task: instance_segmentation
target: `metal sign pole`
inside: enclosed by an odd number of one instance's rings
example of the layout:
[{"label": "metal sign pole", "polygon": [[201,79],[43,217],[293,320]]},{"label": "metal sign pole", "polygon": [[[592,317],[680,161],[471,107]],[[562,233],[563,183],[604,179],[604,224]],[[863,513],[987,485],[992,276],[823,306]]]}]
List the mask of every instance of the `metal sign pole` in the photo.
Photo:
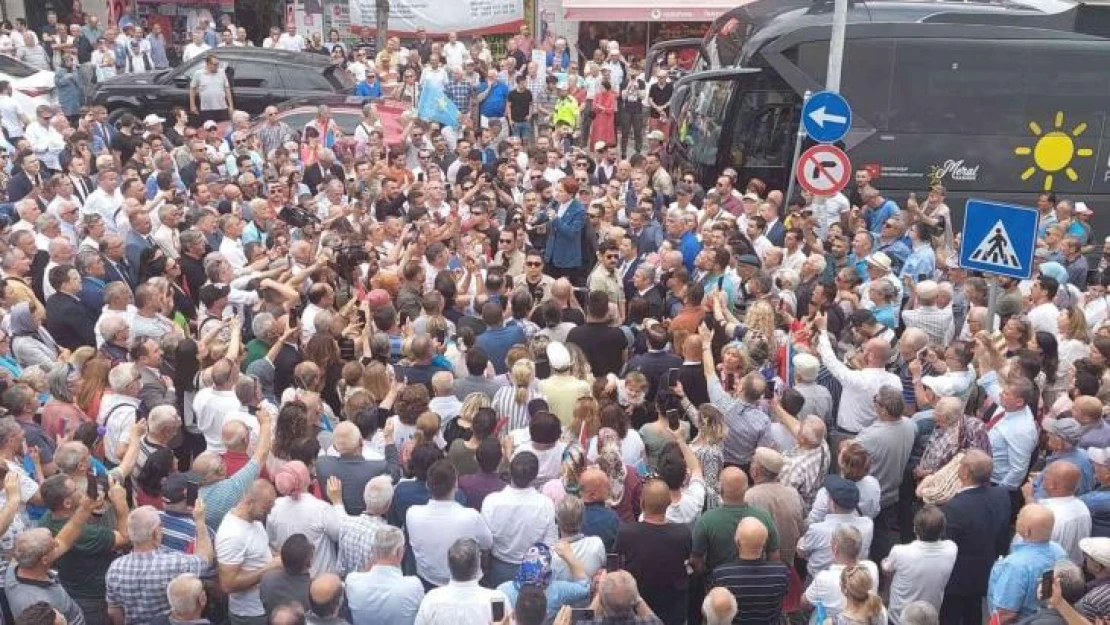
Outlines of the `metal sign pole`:
[{"label": "metal sign pole", "polygon": [[[796,183],[796,172],[804,140],[806,137],[805,127],[800,117],[796,141],[795,148],[789,173],[789,180],[786,198],[786,202],[790,202],[794,198],[794,194]],[[806,102],[810,99],[812,92],[807,90],[803,97],[803,105],[800,111],[804,110]]]},{"label": "metal sign pole", "polygon": [[849,0],[835,0],[829,55],[826,87],[827,91],[839,92],[840,86],[844,51],[845,35]]},{"label": "metal sign pole", "polygon": [[994,323],[999,295],[1000,295],[1000,286],[997,277],[992,276],[988,280],[989,285],[987,319],[985,324],[986,332],[991,336],[995,330]]}]

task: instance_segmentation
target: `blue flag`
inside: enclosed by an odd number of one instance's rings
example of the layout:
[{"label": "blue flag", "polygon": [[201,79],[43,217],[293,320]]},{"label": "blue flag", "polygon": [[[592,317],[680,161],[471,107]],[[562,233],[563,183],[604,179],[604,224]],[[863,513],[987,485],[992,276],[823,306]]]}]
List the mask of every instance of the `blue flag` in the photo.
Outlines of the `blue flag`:
[{"label": "blue flag", "polygon": [[445,94],[441,87],[432,83],[424,83],[417,109],[418,116],[421,120],[438,122],[446,126],[456,127],[459,122],[460,113],[457,107]]}]

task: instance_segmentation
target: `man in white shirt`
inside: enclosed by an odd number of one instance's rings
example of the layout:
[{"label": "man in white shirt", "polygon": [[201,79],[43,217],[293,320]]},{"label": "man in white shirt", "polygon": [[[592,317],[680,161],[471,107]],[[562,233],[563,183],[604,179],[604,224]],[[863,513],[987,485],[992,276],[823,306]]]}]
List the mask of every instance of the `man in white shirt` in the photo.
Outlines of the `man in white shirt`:
[{"label": "man in white shirt", "polygon": [[[1092,527],[1092,520],[1089,508],[1074,495],[1081,479],[1081,470],[1073,462],[1051,462],[1044,470],[1043,487],[1047,497],[1036,501],[1052,511],[1054,520],[1052,528],[1051,540],[1062,547],[1071,561],[1080,566],[1084,564],[1084,556],[1079,547],[1079,541],[1090,536]],[[1033,502],[1032,483],[1027,481],[1022,490],[1027,502]]]},{"label": "man in white shirt", "polygon": [[802,248],[804,243],[803,238],[804,235],[800,229],[792,228],[787,230],[784,236],[784,249],[783,260],[781,266],[782,269],[789,269],[800,274],[807,257]]},{"label": "man in white shirt", "polygon": [[890,343],[880,338],[872,338],[862,345],[862,368],[858,370],[851,369],[839,360],[832,348],[827,330],[827,319],[822,315],[817,317],[816,325],[820,334],[817,345],[819,357],[831,375],[841,382],[843,388],[840,407],[835,430],[842,434],[854,435],[875,421],[877,414],[874,400],[879,389],[884,386],[903,387],[900,378],[884,369],[890,358]]},{"label": "man in white shirt", "polygon": [[[487,625],[493,621],[491,604],[498,601],[507,604],[507,600],[503,593],[478,586],[478,580],[482,575],[480,563],[480,547],[473,538],[460,538],[451,545],[446,554],[447,563],[451,574],[449,585],[429,591],[421,604],[415,620],[416,625]],[[505,605],[506,614],[512,608]]]},{"label": "man in white shirt", "polygon": [[417,575],[428,584],[434,586],[445,586],[451,579],[451,573],[443,554],[460,538],[474,538],[482,550],[490,550],[494,541],[490,530],[482,516],[475,510],[461,505],[454,499],[457,488],[457,471],[452,463],[445,459],[436,462],[429,468],[426,482],[431,498],[426,505],[410,507],[407,512],[405,526],[408,532],[415,561]]},{"label": "man in white shirt", "polygon": [[237,273],[243,270],[248,264],[241,238],[244,227],[242,219],[232,214],[227,214],[220,217],[220,229],[223,236],[220,246],[219,251]]},{"label": "man in white shirt", "polygon": [[308,341],[317,333],[316,317],[323,311],[330,310],[334,302],[335,294],[334,289],[327,284],[319,283],[311,286],[308,292],[308,302],[302,314],[300,321],[301,328],[302,344],[307,345]]},{"label": "man in white shirt", "polygon": [[834,561],[828,568],[818,573],[805,591],[802,600],[803,607],[811,608],[822,605],[830,622],[835,622],[837,615],[846,607],[846,600],[840,585],[841,575],[845,568],[862,565],[872,577],[872,592],[878,592],[880,578],[878,568],[873,561],[861,558],[863,539],[861,532],[851,525],[840,525],[834,529],[831,540],[831,549]]},{"label": "man in white shirt", "polygon": [[493,538],[491,565],[486,577],[489,584],[495,586],[512,579],[523,557],[529,548],[538,541],[551,546],[558,539],[553,502],[531,486],[539,472],[539,461],[535,454],[525,451],[514,456],[510,463],[510,485],[499,492],[488,495],[482,505],[482,516],[490,530]]},{"label": "man in white shirt", "polygon": [[823,240],[827,237],[830,227],[834,224],[842,223],[842,217],[850,211],[850,203],[846,196],[839,192],[830,196],[814,195],[809,206],[817,217],[817,223],[815,229],[819,237]]},{"label": "man in white shirt", "polygon": [[82,214],[86,215],[95,213],[100,215],[103,219],[106,233],[119,234],[116,218],[124,198],[118,188],[119,180],[119,175],[115,170],[107,169],[99,172],[97,176],[97,188],[89,194],[81,209]]},{"label": "man in white shirt", "polygon": [[448,42],[443,45],[443,54],[446,66],[449,71],[456,69],[462,69],[466,61],[470,56],[466,45],[458,40],[458,36],[456,32],[448,32]]},{"label": "man in white shirt", "polygon": [[[386,623],[402,625],[412,625],[425,596],[424,586],[416,576],[404,576],[400,568],[405,549],[405,539],[403,531],[395,527],[385,526],[376,533],[369,561],[374,563],[365,573],[360,570],[350,573],[345,579],[347,600],[354,623]],[[442,553],[438,556],[446,562]]]},{"label": "man in white shirt", "polygon": [[277,47],[283,49],[298,52],[303,50],[305,46],[305,41],[303,37],[297,33],[297,28],[294,22],[290,22],[287,26],[286,31],[278,38]]},{"label": "man in white shirt", "polygon": [[450,372],[440,371],[433,374],[431,382],[434,397],[429,401],[428,410],[439,415],[442,424],[446,424],[459,415],[463,404],[454,394],[454,375]]},{"label": "man in white shirt", "polygon": [[0,124],[9,141],[14,143],[15,139],[24,135],[24,127],[29,121],[23,113],[21,108],[13,97],[13,87],[5,80],[0,87]]},{"label": "man in white shirt", "polygon": [[219,525],[215,546],[221,587],[228,590],[229,614],[233,622],[246,623],[265,622],[265,613],[259,591],[259,581],[268,570],[281,568],[281,558],[273,558],[266,529],[263,521],[273,507],[276,497],[273,485],[269,481],[258,479],[251,484],[238,504],[228,512]]},{"label": "man in white shirt", "polygon": [[130,363],[122,363],[110,370],[108,383],[113,392],[105,396],[97,416],[97,424],[105,428],[104,441],[105,460],[117,465],[120,463],[129,445],[133,443],[131,439],[131,427],[137,419],[137,411],[140,403],[138,395],[142,385],[141,378],[137,365]]},{"label": "man in white shirt", "polygon": [[197,56],[201,55],[209,50],[209,46],[204,43],[204,33],[200,30],[196,30],[191,35],[191,42],[184,47],[182,54],[182,62],[185,63]]},{"label": "man in white shirt", "polygon": [[65,138],[50,124],[53,113],[51,107],[46,105],[39,105],[36,110],[36,119],[27,125],[24,136],[30,144],[32,151],[39,156],[44,167],[53,172],[58,172],[62,170],[59,159],[60,155],[66,148]]},{"label": "man in white shirt", "polygon": [[942,540],[945,530],[945,515],[937,506],[927,505],[916,514],[914,520],[914,530],[917,539],[909,544],[894,546],[882,563],[884,573],[892,575],[889,604],[889,612],[892,624],[898,625],[903,608],[914,601],[925,601],[939,610],[943,601],[943,595],[957,557],[957,545],[949,540]]},{"label": "man in white shirt", "polygon": [[1046,275],[1041,275],[1034,279],[1029,296],[1032,306],[1028,314],[1028,319],[1034,332],[1041,331],[1056,335],[1058,332],[1059,309],[1053,303],[1060,285],[1058,281]]},{"label": "man in white shirt", "polygon": [[829,497],[829,512],[822,522],[811,524],[799,542],[798,555],[807,559],[807,569],[811,577],[832,566],[834,559],[832,548],[832,537],[837,528],[843,524],[859,530],[861,540],[860,558],[867,558],[873,536],[873,521],[868,517],[860,515],[855,511],[859,503],[859,490],[856,484],[838,475],[833,474],[826,479],[825,487]]},{"label": "man in white shirt", "polygon": [[222,359],[213,365],[209,374],[212,380],[212,385],[197,392],[193,400],[193,410],[196,416],[196,425],[205,438],[207,450],[222,454],[225,450],[222,440],[222,431],[225,417],[237,413],[242,407],[234,389],[239,377],[239,368],[233,365],[226,359]]}]

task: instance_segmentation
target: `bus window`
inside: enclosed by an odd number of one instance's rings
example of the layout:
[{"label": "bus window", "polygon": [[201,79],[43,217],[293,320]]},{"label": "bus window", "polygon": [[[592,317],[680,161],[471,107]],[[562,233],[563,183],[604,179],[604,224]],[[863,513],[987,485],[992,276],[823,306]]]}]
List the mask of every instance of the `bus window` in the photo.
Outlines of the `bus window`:
[{"label": "bus window", "polygon": [[734,84],[732,79],[718,81],[706,80],[693,83],[678,118],[677,130],[679,143],[686,152],[689,159],[699,165],[713,165],[717,163],[717,152]]},{"label": "bus window", "polygon": [[705,41],[705,47],[708,58],[707,69],[716,69],[738,65],[743,46],[750,34],[752,26],[735,17],[726,20],[714,31],[708,32]]},{"label": "bus window", "polygon": [[735,122],[729,162],[739,168],[765,168],[790,167],[797,128],[800,101],[794,92],[751,91],[741,95]]},{"label": "bus window", "polygon": [[896,45],[894,81],[890,93],[890,120],[889,129],[893,131],[938,134],[1006,135],[1024,127],[1027,96],[1025,86],[1028,69],[1028,46],[1022,41],[922,39],[899,40]]}]

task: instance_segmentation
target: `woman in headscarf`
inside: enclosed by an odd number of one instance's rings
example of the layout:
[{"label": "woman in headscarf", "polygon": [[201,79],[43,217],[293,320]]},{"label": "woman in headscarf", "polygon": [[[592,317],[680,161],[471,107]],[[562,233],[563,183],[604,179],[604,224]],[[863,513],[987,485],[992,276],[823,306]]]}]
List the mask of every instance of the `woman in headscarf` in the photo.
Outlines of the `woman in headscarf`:
[{"label": "woman in headscarf", "polygon": [[337,478],[330,478],[327,484],[328,496],[332,503],[325,502],[308,493],[312,480],[308,467],[302,461],[290,461],[274,474],[274,483],[279,495],[267,519],[267,531],[273,545],[280,546],[291,536],[299,533],[305,535],[315,548],[309,575],[315,576],[335,569],[337,562],[336,545],[339,539],[344,515],[341,508],[336,505],[342,503],[341,486]]},{"label": "woman in headscarf", "polygon": [[545,483],[541,489],[542,493],[553,501],[556,506],[568,495],[579,496],[581,491],[579,477],[587,465],[585,455],[581,447],[577,444],[572,443],[567,445],[563,452],[559,479],[550,480]]},{"label": "woman in headscarf", "polygon": [[11,343],[9,335],[0,330],[0,369],[3,369],[10,373],[12,378],[19,378],[22,374],[22,368],[16,360],[11,350]]},{"label": "woman in headscarf", "polygon": [[627,465],[622,458],[620,438],[612,428],[603,428],[598,435],[598,450],[597,465],[609,477],[609,496],[606,503],[616,512],[623,522],[636,522],[641,512],[640,502],[643,480],[635,467]]},{"label": "woman in headscarf", "polygon": [[37,307],[33,310],[27,302],[20,302],[13,307],[10,313],[11,349],[19,365],[24,368],[38,366],[48,369],[59,357],[59,348],[51,335],[41,324],[45,313],[44,309]]},{"label": "woman in headscarf", "polygon": [[[561,540],[555,544],[553,549],[542,543],[537,543],[528,549],[517,571],[515,579],[499,584],[498,589],[508,600],[511,605],[516,605],[518,596],[526,587],[533,587],[543,591],[546,596],[546,620],[552,620],[564,605],[575,605],[588,598],[590,593],[590,580],[587,576],[582,563],[575,555],[569,542]],[[566,562],[572,581],[552,581],[552,550]]]}]

